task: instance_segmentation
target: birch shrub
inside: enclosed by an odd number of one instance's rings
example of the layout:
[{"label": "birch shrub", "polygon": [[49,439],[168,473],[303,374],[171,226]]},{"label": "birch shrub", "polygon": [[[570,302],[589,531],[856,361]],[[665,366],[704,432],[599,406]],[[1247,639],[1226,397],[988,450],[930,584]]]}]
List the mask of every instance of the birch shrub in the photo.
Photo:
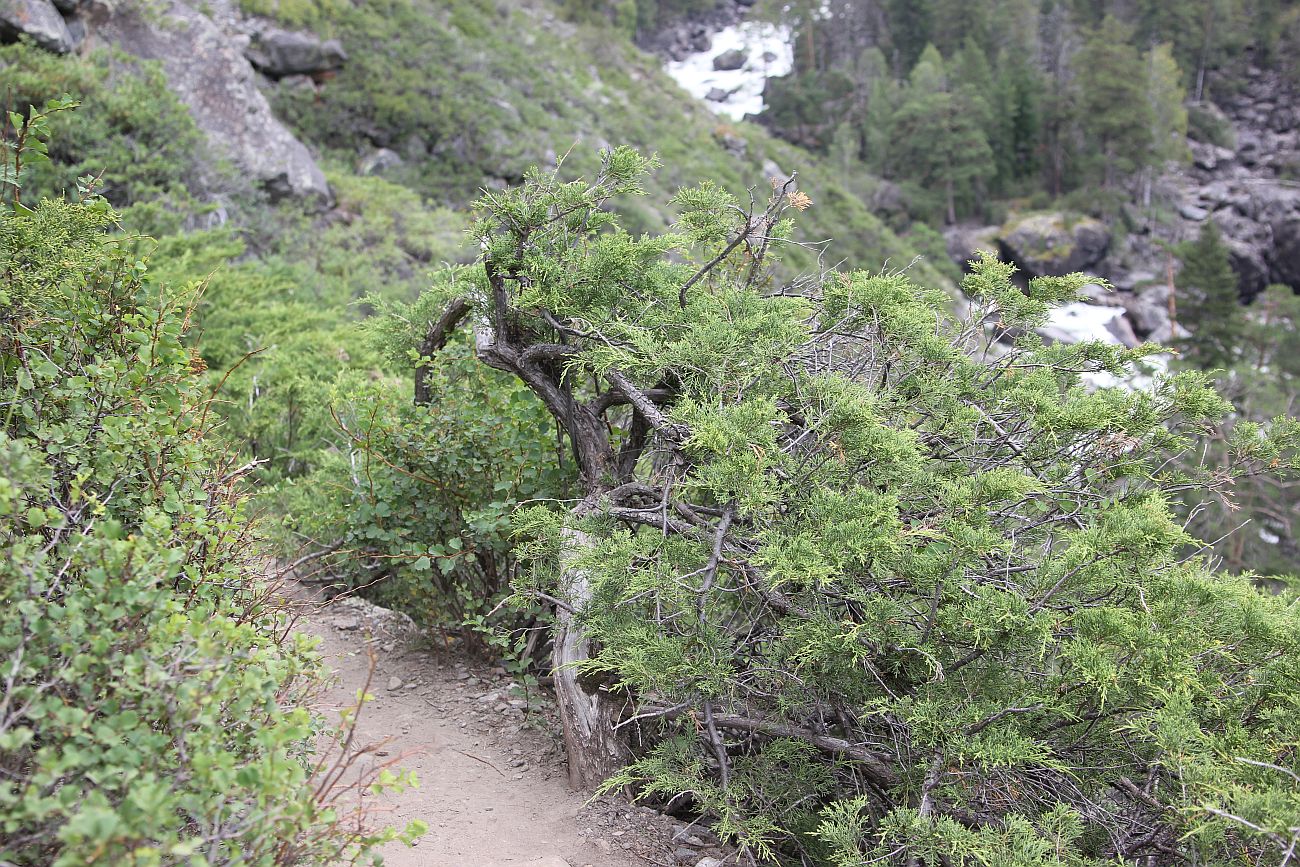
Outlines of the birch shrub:
[{"label": "birch shrub", "polygon": [[241,475],[207,435],[215,420],[198,377],[200,364],[182,342],[197,288],[172,290],[152,280],[146,261],[131,252],[133,241],[111,238],[117,215],[83,186],[75,201],[13,202],[27,176],[14,156],[30,166],[44,151],[32,145],[48,132],[47,113],[34,109],[5,136],[5,201],[0,206],[0,636],[0,863],[16,865],[277,865],[352,862],[393,832],[371,834],[364,814],[347,810],[334,785],[347,763],[323,752],[329,730],[306,704],[322,675],[313,639],[291,633],[288,615],[261,580],[258,548],[237,486]]},{"label": "birch shrub", "polygon": [[[823,273],[780,284],[769,267],[790,231],[787,208],[817,206],[788,183],[777,185],[768,204],[738,201],[709,183],[678,194],[679,221],[672,234],[636,237],[621,230],[608,200],[634,192],[651,162],[620,148],[589,183],[534,172],[521,189],[486,195],[474,230],[483,262],[433,291],[472,309],[481,357],[533,387],[573,438],[587,496],[577,505],[522,510],[515,521],[534,571],[516,585],[521,596],[555,601],[564,647],[584,639],[591,652],[567,657],[587,702],[611,709],[567,731],[571,764],[590,743],[627,764],[606,783],[701,812],[755,860],[837,865],[1282,863],[1296,847],[1300,797],[1300,611],[1292,597],[1260,594],[1247,579],[1213,574],[1169,502],[1188,491],[1231,483],[1224,473],[1189,473],[1169,457],[1189,450],[1231,409],[1198,372],[1161,376],[1146,390],[1086,387],[1085,373],[1127,374],[1155,347],[1044,344],[1033,332],[1053,306],[1076,298],[1083,276],[1034,279],[1023,292],[1011,283],[1013,268],[985,254],[962,285],[973,306],[957,317],[946,294],[916,285],[905,271]],[[1241,472],[1294,463],[1295,422],[1236,427],[1231,445]]]}]

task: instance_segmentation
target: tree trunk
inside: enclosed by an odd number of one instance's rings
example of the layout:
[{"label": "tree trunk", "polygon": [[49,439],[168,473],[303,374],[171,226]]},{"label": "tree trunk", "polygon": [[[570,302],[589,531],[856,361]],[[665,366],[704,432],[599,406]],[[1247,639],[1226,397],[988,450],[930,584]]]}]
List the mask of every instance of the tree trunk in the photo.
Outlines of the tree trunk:
[{"label": "tree trunk", "polygon": [[[560,589],[562,600],[568,607],[558,606],[552,653],[555,688],[566,748],[570,787],[582,791],[591,790],[626,765],[631,757],[630,751],[614,727],[620,716],[615,700],[599,685],[590,682],[574,667],[591,658],[592,645],[576,616],[592,599],[588,575],[583,570],[574,567],[573,561],[582,549],[592,546],[589,536],[581,531],[565,528],[560,555]],[[583,509],[574,511],[579,518]]]}]

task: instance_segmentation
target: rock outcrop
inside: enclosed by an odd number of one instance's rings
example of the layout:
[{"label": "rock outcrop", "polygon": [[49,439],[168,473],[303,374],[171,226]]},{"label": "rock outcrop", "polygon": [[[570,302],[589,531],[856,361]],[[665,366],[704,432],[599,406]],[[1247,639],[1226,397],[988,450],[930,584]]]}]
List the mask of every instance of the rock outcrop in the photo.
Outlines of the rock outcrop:
[{"label": "rock outcrop", "polygon": [[1242,89],[1217,107],[1204,107],[1221,130],[1215,141],[1190,141],[1191,162],[1161,179],[1167,196],[1174,204],[1179,219],[1164,231],[1170,241],[1193,237],[1204,220],[1214,220],[1229,247],[1243,297],[1250,299],[1271,283],[1283,283],[1300,292],[1300,181],[1300,121],[1294,104],[1298,93],[1276,74],[1252,68]]},{"label": "rock outcrop", "polygon": [[270,192],[273,198],[297,197],[323,209],[332,203],[332,194],[324,175],[305,146],[273,115],[266,99],[257,86],[254,69],[243,55],[241,40],[229,37],[210,18],[178,0],[171,0],[145,10],[136,6],[112,7],[100,0],[94,8],[94,37],[113,44],[134,56],[162,63],[170,87],[187,106],[201,131],[205,133],[215,153],[226,158]]},{"label": "rock outcrop", "polygon": [[1119,291],[1110,296],[1088,298],[1090,305],[1121,305],[1125,311],[1123,321],[1113,319],[1112,337],[1128,345],[1135,337],[1165,344],[1187,333],[1172,320],[1169,283],[1177,264],[1170,247],[1195,237],[1204,223],[1212,220],[1222,232],[1243,298],[1249,301],[1271,283],[1282,283],[1300,292],[1300,180],[1300,114],[1296,108],[1298,94],[1275,74],[1251,69],[1245,87],[1218,106],[1204,105],[1196,107],[1207,119],[1205,141],[1189,140],[1190,161],[1171,168],[1152,185],[1154,211],[1132,208],[1126,217],[1130,230],[1113,243],[1103,223],[1050,211],[1014,217],[1003,227],[966,224],[950,227],[945,231],[950,257],[961,266],[979,249],[988,249],[995,240],[1002,256],[1016,263],[1028,277],[1083,271],[1109,280]]},{"label": "rock outcrop", "polygon": [[701,11],[695,11],[664,23],[658,28],[638,35],[638,43],[644,48],[669,60],[681,61],[691,54],[710,51],[713,34],[729,26],[739,23],[754,4],[755,0],[721,0],[713,8]]},{"label": "rock outcrop", "polygon": [[737,70],[743,68],[748,59],[748,53],[741,49],[730,49],[719,54],[713,59],[712,63],[714,70],[726,71]]},{"label": "rock outcrop", "polygon": [[257,70],[272,79],[279,79],[294,75],[317,76],[337,70],[343,66],[348,57],[338,40],[321,40],[312,34],[298,31],[290,31],[267,25],[253,36],[248,47],[244,51],[244,55]]},{"label": "rock outcrop", "polygon": [[316,207],[327,207],[334,201],[326,179],[305,146],[275,117],[257,85],[256,72],[244,53],[253,56],[270,77],[327,73],[340,67],[347,58],[337,41],[322,41],[311,35],[281,30],[264,23],[256,29],[259,38],[255,45],[242,26],[244,19],[227,0],[215,0],[212,10],[223,12],[226,28],[181,0],[165,0],[147,5],[99,0],[0,0],[0,38],[12,40],[25,35],[44,49],[58,53],[74,52],[83,40],[111,44],[136,57],[161,62],[171,88],[190,111],[217,157],[226,159],[276,198],[297,197]]},{"label": "rock outcrop", "polygon": [[1004,257],[1014,262],[1030,277],[1055,276],[1084,271],[1092,268],[1104,258],[1110,245],[1110,231],[1103,222],[1089,217],[1061,212],[1041,212],[1013,218],[998,234],[997,241]]},{"label": "rock outcrop", "polygon": [[80,40],[75,38],[59,9],[49,0],[0,0],[0,35],[11,41],[21,35],[26,35],[42,48],[56,53],[65,54],[74,50]]}]

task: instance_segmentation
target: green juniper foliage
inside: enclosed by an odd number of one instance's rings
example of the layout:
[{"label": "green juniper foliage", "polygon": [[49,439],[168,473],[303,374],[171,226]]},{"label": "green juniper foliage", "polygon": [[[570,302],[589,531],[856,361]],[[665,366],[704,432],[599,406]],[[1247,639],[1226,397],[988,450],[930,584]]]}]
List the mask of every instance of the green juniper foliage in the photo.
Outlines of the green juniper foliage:
[{"label": "green juniper foliage", "polygon": [[[1045,346],[1033,333],[1053,305],[1074,299],[1082,275],[1034,279],[1023,292],[1011,283],[1012,268],[987,254],[974,262],[963,286],[974,307],[962,318],[949,313],[949,298],[915,284],[905,272],[822,274],[792,284],[775,283],[768,263],[791,229],[786,206],[811,203],[785,184],[766,206],[741,203],[710,183],[681,191],[679,221],[671,234],[633,236],[606,205],[615,196],[635,193],[652,162],[625,148],[607,154],[594,182],[566,182],[534,171],[521,189],[486,195],[475,229],[483,264],[458,272],[456,292],[470,304],[480,358],[514,373],[534,390],[569,434],[586,496],[573,507],[523,509],[516,526],[534,569],[517,583],[520,599],[559,599],[557,649],[588,643],[589,656],[568,656],[582,677],[556,676],[567,723],[585,718],[565,690],[581,690],[617,732],[570,730],[570,760],[608,768],[610,755],[631,757],[607,783],[648,797],[685,797],[755,858],[821,864],[1105,864],[1154,857],[1158,863],[1279,863],[1296,843],[1300,815],[1300,611],[1292,597],[1258,593],[1249,580],[1211,574],[1169,504],[1180,490],[1209,482],[1167,462],[1231,408],[1196,371],[1162,376],[1148,390],[1088,389],[1081,376],[1095,370],[1122,376],[1154,349],[1091,344]],[[1239,467],[1294,462],[1295,424],[1252,428],[1232,441]],[[597,740],[604,765],[583,755],[584,740]],[[1019,334],[1011,348],[993,346],[999,334]]]},{"label": "green juniper foliage", "polygon": [[[48,198],[17,205],[12,172],[0,215],[0,644],[0,862],[21,867],[107,865],[273,865],[353,863],[396,831],[367,832],[364,811],[337,799],[328,774],[347,766],[324,750],[331,730],[307,705],[322,676],[313,638],[289,633],[289,616],[264,583],[257,541],[238,488],[242,477],[207,432],[215,419],[184,337],[198,286],[174,290],[152,279],[147,262],[111,234],[118,215],[84,183],[73,200]],[[49,129],[34,107],[8,131],[10,168],[25,146]],[[374,781],[378,791],[400,780],[387,775]]]}]

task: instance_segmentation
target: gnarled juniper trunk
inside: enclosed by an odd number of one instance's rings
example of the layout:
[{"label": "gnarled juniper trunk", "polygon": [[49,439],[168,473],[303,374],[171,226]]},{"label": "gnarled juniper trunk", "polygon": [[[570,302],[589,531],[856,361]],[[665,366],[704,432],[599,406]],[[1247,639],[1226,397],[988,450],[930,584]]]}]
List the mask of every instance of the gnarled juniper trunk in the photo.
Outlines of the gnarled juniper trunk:
[{"label": "gnarled juniper trunk", "polygon": [[[617,367],[597,367],[580,356],[604,339],[587,322],[542,303],[521,301],[542,282],[535,271],[539,250],[557,258],[582,254],[608,216],[602,209],[609,196],[631,191],[646,162],[628,149],[608,154],[601,174],[590,186],[537,181],[519,194],[489,195],[480,203],[487,214],[478,226],[483,270],[474,276],[477,294],[450,297],[441,316],[431,321],[417,347],[421,361],[415,376],[415,403],[432,401],[426,381],[429,361],[466,317],[476,317],[473,325],[476,354],[485,364],[517,376],[543,402],[566,436],[582,489],[570,525],[602,510],[627,511],[630,524],[645,524],[641,511],[618,508],[630,497],[660,499],[665,485],[686,463],[680,449],[687,430],[669,420],[659,407],[678,397],[671,381],[644,388]],[[586,533],[569,525],[561,536],[552,660],[572,786],[591,790],[624,766],[632,756],[617,723],[629,715],[630,697],[614,698],[604,677],[583,668],[597,653],[579,620],[592,595],[585,571],[575,562],[591,543]],[[691,291],[731,257],[747,256],[747,281],[759,279],[771,232],[794,184],[784,180],[763,212],[752,207],[731,229],[712,260],[680,276],[673,295],[684,310]],[[649,449],[658,455],[651,468],[654,484],[636,480],[638,465]],[[531,209],[526,219],[516,219],[515,203]],[[664,515],[662,525],[682,526],[681,520]],[[611,273],[609,290],[619,291],[617,275]]]},{"label": "gnarled juniper trunk", "polygon": [[565,604],[557,607],[552,651],[556,696],[561,718],[568,762],[569,783],[576,790],[591,790],[620,770],[631,759],[631,753],[616,727],[624,705],[611,696],[599,678],[584,677],[579,667],[593,656],[592,643],[575,616],[592,601],[590,580],[582,567],[574,563],[575,555],[591,546],[590,538],[580,530],[566,529],[562,535],[562,546],[559,554],[560,588]]}]

